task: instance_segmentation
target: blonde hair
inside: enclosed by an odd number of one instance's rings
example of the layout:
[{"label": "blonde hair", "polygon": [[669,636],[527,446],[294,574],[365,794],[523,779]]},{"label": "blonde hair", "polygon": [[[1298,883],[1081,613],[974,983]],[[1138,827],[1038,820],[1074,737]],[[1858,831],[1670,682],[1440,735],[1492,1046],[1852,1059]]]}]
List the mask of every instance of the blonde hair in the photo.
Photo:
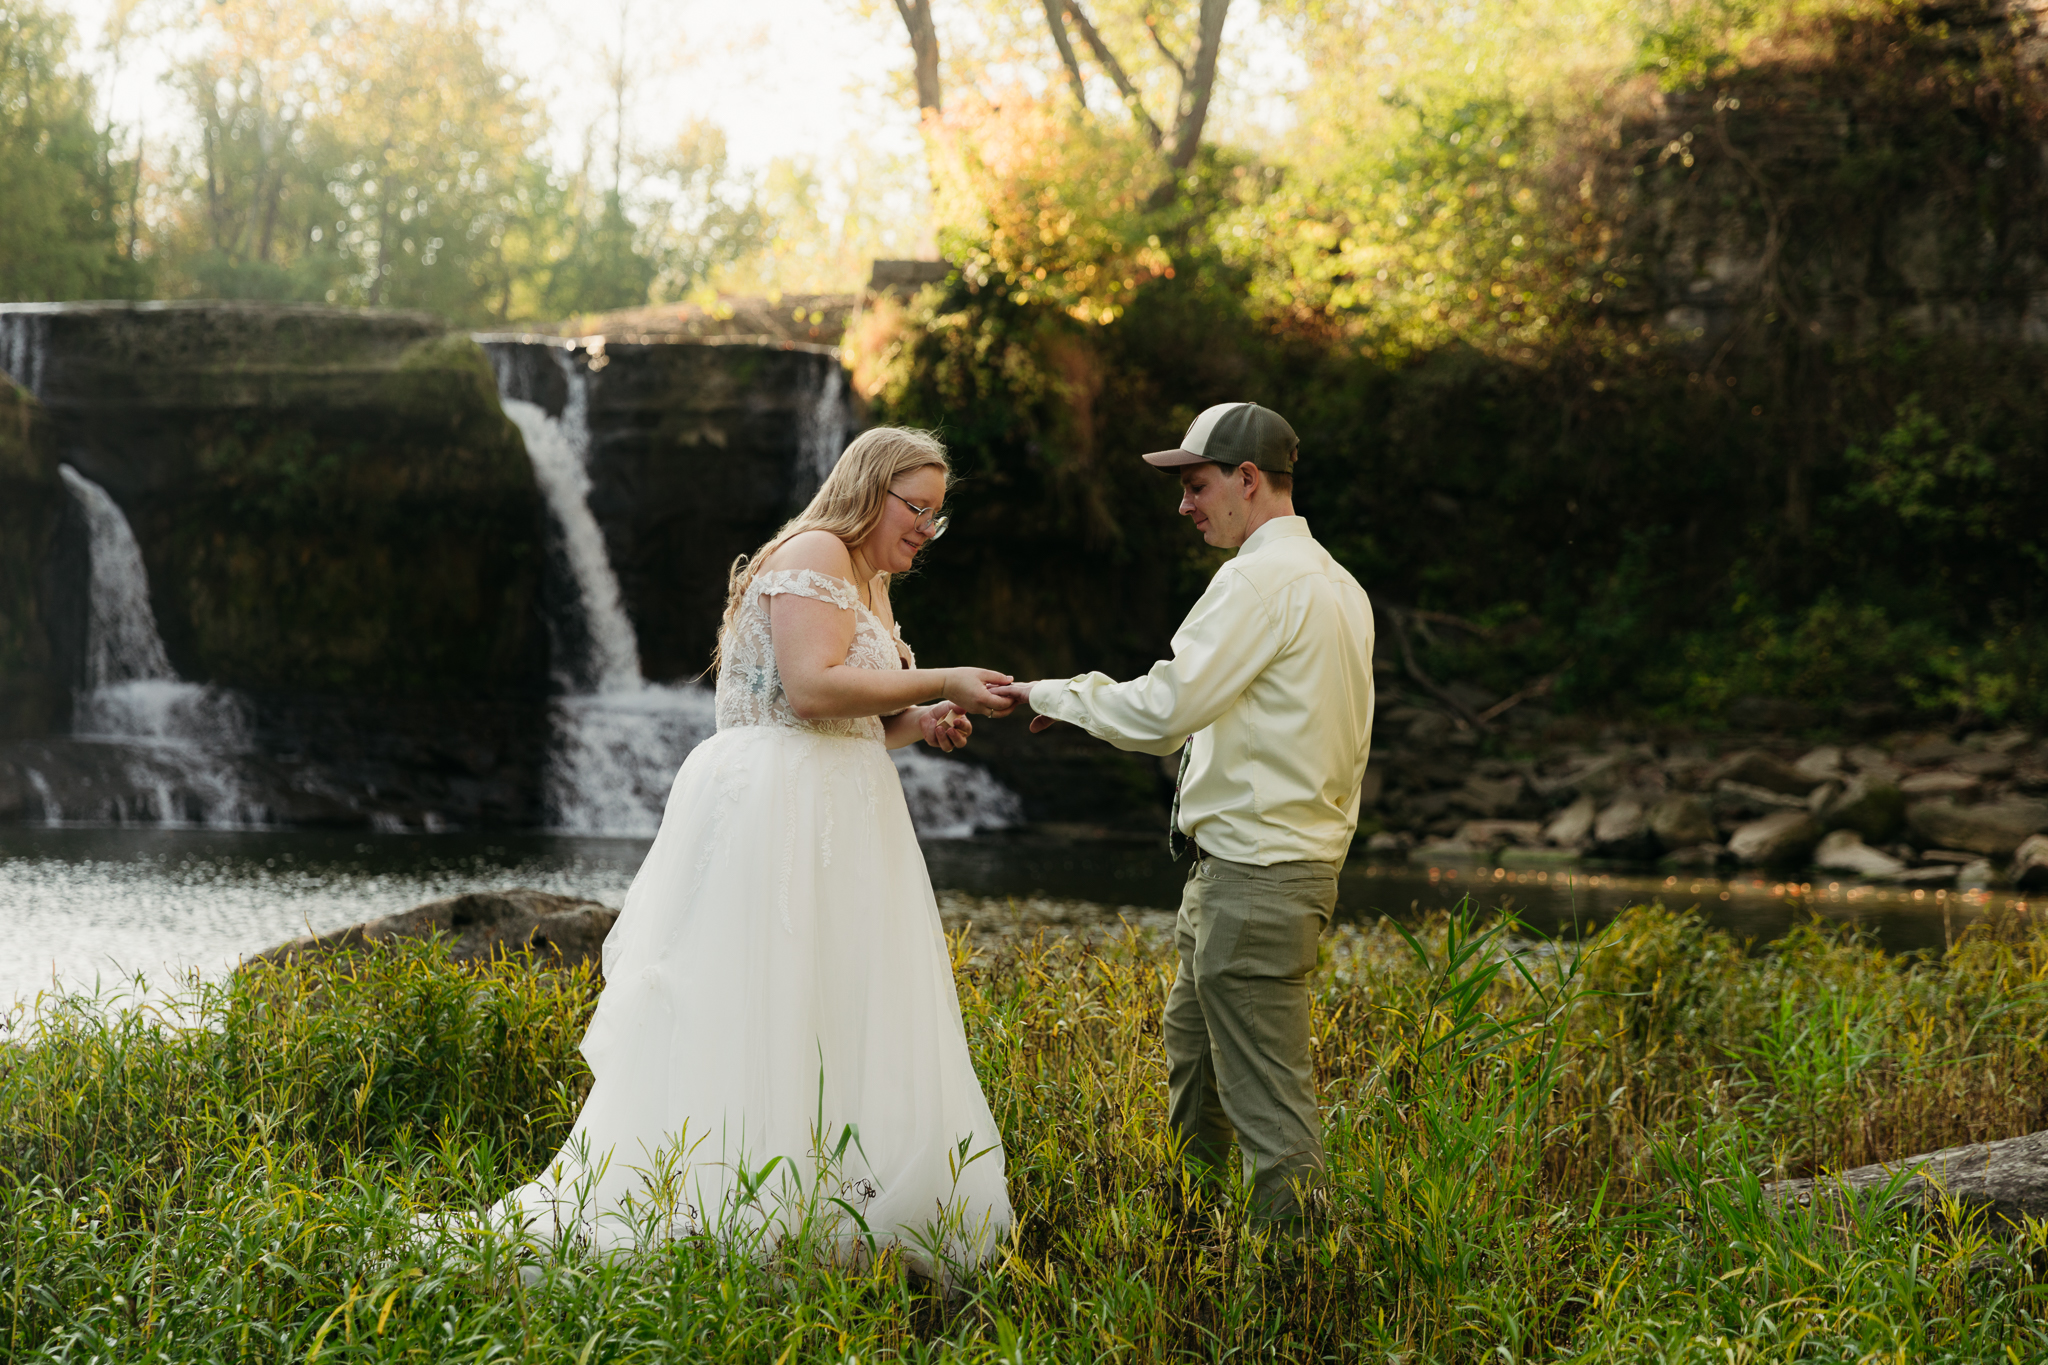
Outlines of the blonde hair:
[{"label": "blonde hair", "polygon": [[851,550],[875,530],[885,511],[891,486],[899,477],[923,468],[939,468],[951,487],[952,469],[944,446],[933,432],[907,428],[881,427],[863,433],[847,447],[804,510],[787,522],[752,555],[736,558],[729,572],[728,597],[709,671],[718,668],[724,637],[735,621],[748,590],[761,565],[787,540],[805,531],[826,530],[837,537]]}]

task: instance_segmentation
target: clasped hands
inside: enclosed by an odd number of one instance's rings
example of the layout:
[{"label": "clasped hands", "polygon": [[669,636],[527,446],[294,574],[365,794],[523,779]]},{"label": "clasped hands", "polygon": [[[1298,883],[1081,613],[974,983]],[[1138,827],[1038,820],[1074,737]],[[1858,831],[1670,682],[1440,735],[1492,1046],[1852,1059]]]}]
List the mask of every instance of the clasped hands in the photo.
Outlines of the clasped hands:
[{"label": "clasped hands", "polygon": [[[1020,705],[1029,710],[1030,682],[1017,682],[1012,676],[978,668],[964,667],[947,670],[945,699],[925,708],[918,721],[926,743],[947,753],[964,747],[973,731],[972,714],[994,719],[1007,716]],[[1030,731],[1038,733],[1054,723],[1052,718],[1041,715],[1032,717]]]}]

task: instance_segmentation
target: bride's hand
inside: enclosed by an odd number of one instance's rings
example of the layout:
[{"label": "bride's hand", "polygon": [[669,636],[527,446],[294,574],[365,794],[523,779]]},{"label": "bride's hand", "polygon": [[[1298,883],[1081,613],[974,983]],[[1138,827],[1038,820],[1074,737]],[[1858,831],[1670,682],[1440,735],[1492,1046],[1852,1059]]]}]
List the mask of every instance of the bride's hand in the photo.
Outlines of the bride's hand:
[{"label": "bride's hand", "polygon": [[965,746],[973,730],[972,722],[966,712],[949,702],[941,702],[923,709],[918,718],[925,742],[943,752],[952,752]]},{"label": "bride's hand", "polygon": [[990,689],[1014,682],[1010,675],[972,667],[956,667],[945,671],[946,683],[943,694],[945,700],[969,714],[996,717],[1008,714],[1012,702]]},{"label": "bride's hand", "polygon": [[[1032,710],[1030,701],[1033,684],[1029,682],[1013,682],[995,687],[991,690],[1013,709],[1020,706],[1028,712]],[[1041,714],[1032,716],[1029,727],[1031,733],[1039,733],[1057,723],[1054,718]]]}]

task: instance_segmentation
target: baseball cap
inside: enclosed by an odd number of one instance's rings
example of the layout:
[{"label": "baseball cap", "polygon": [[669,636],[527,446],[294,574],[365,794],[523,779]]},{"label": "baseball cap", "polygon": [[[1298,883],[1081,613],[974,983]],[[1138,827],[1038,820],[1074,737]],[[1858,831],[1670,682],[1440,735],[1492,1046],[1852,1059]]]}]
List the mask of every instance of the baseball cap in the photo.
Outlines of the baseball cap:
[{"label": "baseball cap", "polygon": [[1163,469],[1211,461],[1232,468],[1249,461],[1265,472],[1292,474],[1300,442],[1290,425],[1277,413],[1251,402],[1233,402],[1213,406],[1201,412],[1187,430],[1178,448],[1145,454],[1143,460]]}]

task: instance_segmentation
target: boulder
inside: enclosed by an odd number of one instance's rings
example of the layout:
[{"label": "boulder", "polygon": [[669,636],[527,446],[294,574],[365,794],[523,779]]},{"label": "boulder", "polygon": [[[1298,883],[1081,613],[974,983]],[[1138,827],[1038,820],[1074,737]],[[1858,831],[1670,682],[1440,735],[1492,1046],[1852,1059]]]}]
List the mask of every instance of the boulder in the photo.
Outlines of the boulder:
[{"label": "boulder", "polygon": [[1749,749],[1728,756],[1709,773],[1709,782],[1731,781],[1789,796],[1805,797],[1820,779],[1809,776],[1781,760],[1761,750]]},{"label": "boulder", "polygon": [[1661,846],[1668,850],[1713,842],[1718,833],[1707,801],[1697,796],[1671,792],[1650,805],[1646,818],[1649,829]]},{"label": "boulder", "polygon": [[1841,776],[1844,758],[1843,752],[1838,746],[1818,746],[1791,764],[1794,771],[1817,783]]},{"label": "boulder", "polygon": [[1817,1199],[1885,1198],[1887,1208],[1938,1210],[1946,1197],[1968,1210],[1988,1212],[1992,1220],[2023,1228],[2027,1219],[2048,1217],[2048,1130],[2019,1137],[1944,1149],[1936,1152],[1856,1168],[1815,1178],[1786,1180],[1764,1186],[1766,1196],[1778,1202],[1807,1204]]},{"label": "boulder", "polygon": [[1675,850],[1659,860],[1660,865],[1678,869],[1709,871],[1717,867],[1728,855],[1728,851],[1724,845],[1712,842],[1705,842]]},{"label": "boulder", "polygon": [[1493,851],[1507,846],[1528,847],[1540,846],[1542,839],[1542,825],[1534,821],[1492,820],[1467,821],[1456,832],[1455,839],[1472,846]]},{"label": "boulder", "polygon": [[1906,745],[1896,750],[1893,756],[1899,762],[1910,767],[1926,767],[1944,763],[1962,756],[1966,752],[1962,747],[1946,737],[1936,735]]},{"label": "boulder", "polygon": [[1461,787],[1452,799],[1454,803],[1485,819],[1494,819],[1513,809],[1522,794],[1524,784],[1521,776],[1511,775],[1497,780],[1475,774],[1466,777]]},{"label": "boulder", "polygon": [[256,955],[247,962],[281,962],[294,958],[364,950],[402,940],[424,939],[438,934],[448,937],[451,960],[463,964],[479,963],[530,948],[537,962],[553,968],[571,968],[588,961],[595,970],[601,960],[601,946],[620,912],[598,902],[556,895],[529,888],[469,893],[428,903],[404,912],[325,934],[299,938]]},{"label": "boulder", "polygon": [[1598,811],[1595,801],[1591,796],[1581,796],[1554,816],[1543,830],[1543,838],[1551,844],[1567,847],[1574,847],[1585,843],[1591,836]]},{"label": "boulder", "polygon": [[1896,833],[1903,818],[1905,806],[1904,798],[1896,785],[1879,775],[1864,772],[1851,780],[1845,789],[1823,806],[1819,818],[1825,829],[1852,829],[1868,842],[1882,841]]},{"label": "boulder", "polygon": [[1950,770],[1989,779],[2008,777],[2014,770],[2015,761],[2009,752],[1985,752],[1966,755],[1952,762],[1949,766]]},{"label": "boulder", "polygon": [[1865,843],[1856,831],[1849,829],[1836,829],[1822,838],[1814,854],[1814,865],[1819,869],[1872,878],[1887,877],[1903,871],[1906,867],[1901,861]]},{"label": "boulder", "polygon": [[1903,770],[1889,758],[1883,750],[1865,746],[1849,749],[1843,756],[1856,772],[1895,784]]},{"label": "boulder", "polygon": [[1944,795],[1966,798],[1974,797],[1981,791],[1983,783],[1980,777],[1964,772],[1949,770],[1937,770],[1914,774],[1903,779],[1899,784],[1900,793],[1910,798]]},{"label": "boulder", "polygon": [[2015,888],[2024,891],[2048,890],[2048,835],[2033,835],[2024,841],[2015,852],[2010,872],[2010,880]]},{"label": "boulder", "polygon": [[1609,856],[1620,857],[1643,856],[1650,851],[1651,836],[1644,807],[1636,800],[1624,797],[1613,802],[1598,813],[1592,832],[1592,840],[1596,850]]},{"label": "boulder", "polygon": [[1366,850],[1369,855],[1384,855],[1403,856],[1413,845],[1413,837],[1404,832],[1382,830],[1373,834],[1366,840]]},{"label": "boulder", "polygon": [[1803,862],[1822,836],[1821,826],[1804,810],[1780,810],[1742,825],[1728,839],[1728,850],[1738,863],[1747,866],[1779,866]]},{"label": "boulder", "polygon": [[1957,805],[1945,797],[1918,802],[1907,811],[1908,824],[1925,843],[2004,858],[2012,856],[2029,837],[2048,829],[2048,802],[2021,798],[1968,806]]}]

